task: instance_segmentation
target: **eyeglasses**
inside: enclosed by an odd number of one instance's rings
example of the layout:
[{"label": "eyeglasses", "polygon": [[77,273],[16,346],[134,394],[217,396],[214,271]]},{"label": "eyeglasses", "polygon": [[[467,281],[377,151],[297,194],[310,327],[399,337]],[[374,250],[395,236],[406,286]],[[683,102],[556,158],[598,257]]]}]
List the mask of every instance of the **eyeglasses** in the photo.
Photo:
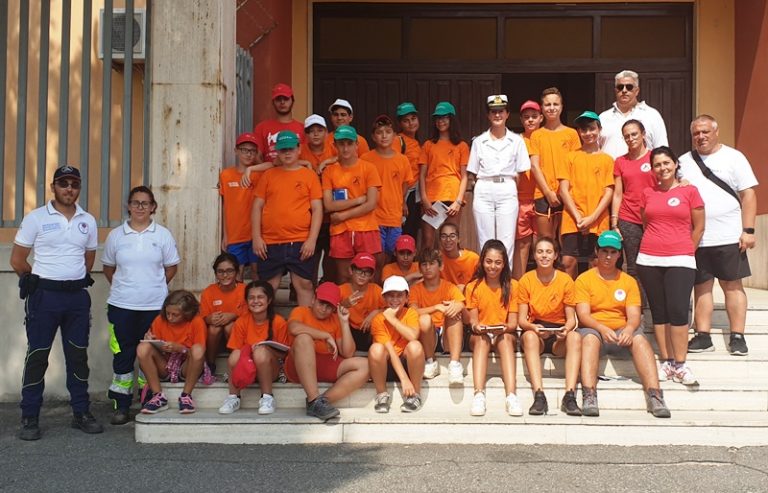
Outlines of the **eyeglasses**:
[{"label": "eyeglasses", "polygon": [[74,190],[79,190],[81,187],[81,182],[78,180],[58,180],[54,183],[60,188],[66,189],[70,188]]},{"label": "eyeglasses", "polygon": [[145,209],[149,208],[152,204],[152,202],[148,201],[142,201],[133,200],[129,201],[129,206],[136,209]]},{"label": "eyeglasses", "polygon": [[630,92],[634,90],[635,86],[634,84],[617,84],[615,87],[617,91],[621,92],[625,89]]},{"label": "eyeglasses", "polygon": [[374,275],[374,271],[370,269],[361,269],[354,266],[352,266],[352,269],[353,273],[363,276],[370,277]]},{"label": "eyeglasses", "polygon": [[256,155],[259,149],[255,148],[243,148],[241,147],[237,149],[240,153],[247,155]]},{"label": "eyeglasses", "polygon": [[215,271],[216,275],[232,275],[236,273],[236,269],[232,268],[227,268],[229,269],[216,269]]},{"label": "eyeglasses", "polygon": [[448,240],[448,239],[452,240],[456,240],[458,237],[459,236],[455,233],[450,233],[452,234],[440,234],[439,237],[442,240]]}]

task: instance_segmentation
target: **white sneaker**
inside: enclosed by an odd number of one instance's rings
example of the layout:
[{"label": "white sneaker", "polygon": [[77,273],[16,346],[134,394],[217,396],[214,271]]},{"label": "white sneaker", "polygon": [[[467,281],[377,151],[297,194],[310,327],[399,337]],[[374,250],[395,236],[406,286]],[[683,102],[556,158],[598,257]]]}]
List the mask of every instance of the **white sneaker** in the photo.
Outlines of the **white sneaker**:
[{"label": "white sneaker", "polygon": [[522,407],[518,398],[515,393],[511,393],[506,397],[505,404],[506,412],[511,416],[523,416],[523,411]]},{"label": "white sneaker", "polygon": [[668,361],[664,361],[658,365],[658,380],[661,382],[667,381],[673,379],[675,371],[673,365]]},{"label": "white sneaker", "polygon": [[269,394],[264,394],[259,401],[259,405],[258,414],[265,415],[274,413],[275,409],[275,401],[273,396]]},{"label": "white sneaker", "polygon": [[698,385],[698,381],[687,364],[683,364],[683,365],[674,371],[673,380],[676,382],[684,384],[682,385],[691,386]]},{"label": "white sneaker", "polygon": [[430,362],[426,362],[425,365],[423,377],[425,379],[430,379],[434,378],[440,374],[440,368],[437,360],[434,359]]},{"label": "white sneaker", "polygon": [[449,385],[462,385],[464,380],[464,369],[460,361],[450,361],[448,366],[449,374]]},{"label": "white sneaker", "polygon": [[240,397],[233,394],[229,394],[225,399],[218,411],[219,414],[231,414],[235,412],[240,409],[240,403],[241,405]]},{"label": "white sneaker", "polygon": [[486,411],[486,397],[484,392],[479,391],[474,394],[474,396],[470,412],[471,416],[481,416],[485,415]]}]

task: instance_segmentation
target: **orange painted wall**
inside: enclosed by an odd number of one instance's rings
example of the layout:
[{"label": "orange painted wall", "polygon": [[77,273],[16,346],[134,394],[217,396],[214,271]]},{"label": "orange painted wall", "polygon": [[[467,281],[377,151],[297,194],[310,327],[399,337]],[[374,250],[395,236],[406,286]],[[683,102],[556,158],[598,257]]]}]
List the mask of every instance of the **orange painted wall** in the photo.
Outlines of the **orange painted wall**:
[{"label": "orange painted wall", "polygon": [[[736,145],[749,159],[760,183],[768,183],[768,168],[762,165],[768,152],[768,145],[764,136],[766,119],[768,112],[768,100],[765,96],[765,90],[768,86],[768,0],[740,0],[736,2],[735,17],[735,85]],[[758,214],[768,213],[768,200],[758,200]]]},{"label": "orange painted wall", "polygon": [[271,102],[271,88],[278,82],[291,83],[291,64],[292,42],[291,30],[292,20],[292,2],[284,0],[245,1],[237,12],[236,40],[238,45],[249,51],[254,60],[253,110],[254,114],[254,123],[273,117]]}]

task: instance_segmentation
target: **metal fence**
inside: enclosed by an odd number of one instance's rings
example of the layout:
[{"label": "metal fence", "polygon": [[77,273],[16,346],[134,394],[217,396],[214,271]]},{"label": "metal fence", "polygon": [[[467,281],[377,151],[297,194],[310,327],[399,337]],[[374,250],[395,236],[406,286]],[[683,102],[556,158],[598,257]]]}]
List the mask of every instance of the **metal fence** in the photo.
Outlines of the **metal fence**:
[{"label": "metal fence", "polygon": [[236,135],[252,131],[254,127],[253,122],[253,59],[249,52],[237,45],[236,58],[236,113]]}]

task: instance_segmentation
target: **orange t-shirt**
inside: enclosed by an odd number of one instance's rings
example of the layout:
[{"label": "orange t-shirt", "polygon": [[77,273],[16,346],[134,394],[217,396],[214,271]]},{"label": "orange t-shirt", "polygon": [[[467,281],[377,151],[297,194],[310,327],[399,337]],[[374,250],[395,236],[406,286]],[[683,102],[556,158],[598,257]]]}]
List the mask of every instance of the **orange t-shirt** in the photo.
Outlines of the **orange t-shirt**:
[{"label": "orange t-shirt", "polygon": [[506,309],[501,303],[502,289],[498,288],[494,289],[489,287],[484,281],[475,280],[466,285],[465,292],[467,309],[478,309],[478,323],[482,325],[492,325],[507,324],[509,313],[518,313],[518,307],[517,299],[518,283],[513,279],[511,283],[508,301]]},{"label": "orange t-shirt", "polygon": [[469,282],[476,271],[479,261],[479,255],[473,251],[466,249],[461,249],[458,258],[452,259],[445,255],[442,256],[443,264],[443,268],[441,272],[441,277],[457,285],[465,285]]},{"label": "orange t-shirt", "polygon": [[[322,188],[331,192],[335,189],[347,189],[347,199],[352,199],[366,195],[370,187],[381,187],[382,183],[375,166],[368,161],[358,160],[355,164],[348,166],[343,166],[339,163],[330,164],[324,171],[322,178]],[[378,231],[378,225],[375,215],[375,209],[368,213],[330,226],[330,235],[336,235],[348,231],[360,232],[365,231]]]},{"label": "orange t-shirt", "polygon": [[[536,185],[532,172],[529,170],[522,173],[518,173],[517,177],[518,179],[517,184],[518,198],[519,202],[529,202],[534,200],[534,196]],[[522,136],[526,145],[529,155],[531,154],[531,142],[528,137]]]},{"label": "orange t-shirt", "polygon": [[419,272],[419,266],[417,262],[413,262],[410,268],[407,272],[403,272],[396,261],[391,263],[387,264],[382,268],[381,277],[382,282],[389,277],[394,276],[405,276],[414,273]]},{"label": "orange t-shirt", "polygon": [[[418,179],[419,167],[419,159],[421,155],[421,146],[417,140],[402,133],[396,135],[391,148],[405,155],[409,162],[413,179],[409,186],[413,187]],[[403,153],[402,143],[405,143],[405,152]]]},{"label": "orange t-shirt", "polygon": [[614,330],[622,328],[627,324],[626,306],[641,306],[641,299],[638,285],[634,278],[620,270],[618,279],[609,281],[602,279],[599,275],[596,268],[592,268],[578,276],[575,282],[575,304],[588,303],[590,307],[592,318]]},{"label": "orange t-shirt", "polygon": [[[558,191],[558,182],[556,176],[558,164],[565,161],[569,152],[579,149],[581,145],[577,132],[573,128],[565,127],[559,130],[553,131],[542,127],[532,133],[530,154],[539,156],[539,166],[550,189],[556,192]],[[537,186],[533,197],[536,199],[543,197],[542,192]]]},{"label": "orange t-shirt", "polygon": [[[557,180],[569,180],[569,192],[578,210],[585,216],[595,211],[604,193],[605,188],[614,186],[613,161],[609,155],[603,152],[587,153],[581,150],[570,153],[557,169]],[[609,229],[609,208],[606,208],[589,229],[590,233],[599,234],[603,231]],[[573,216],[566,210],[562,217],[561,234],[574,233],[579,232]]]},{"label": "orange t-shirt", "polygon": [[309,147],[309,143],[305,142],[301,144],[300,149],[299,159],[310,162],[314,170],[317,171],[320,163],[337,155],[332,151],[336,148],[332,146],[329,147],[326,142],[323,148],[322,152],[318,154],[314,153]]},{"label": "orange t-shirt", "polygon": [[[437,288],[433,291],[428,290],[423,282],[416,284],[410,288],[409,301],[411,305],[420,308],[425,308],[440,304],[446,301],[456,301],[463,302],[465,299],[464,295],[459,290],[456,285],[444,279],[440,279],[440,283]],[[442,326],[444,322],[444,314],[439,311],[434,311],[431,315],[433,325],[436,327]]]},{"label": "orange t-shirt", "polygon": [[[230,350],[240,349],[247,344],[252,346],[268,339],[269,324],[268,320],[259,323],[255,321],[249,312],[236,320],[231,332],[227,345]],[[289,346],[292,344],[292,338],[288,331],[286,319],[276,313],[272,323],[272,330],[273,332],[271,340]]]},{"label": "orange t-shirt", "polygon": [[263,174],[256,187],[255,195],[264,201],[261,220],[261,234],[266,244],[274,244],[306,241],[309,235],[312,215],[311,210],[311,200],[322,200],[322,190],[318,176],[312,171],[304,167],[291,170],[287,170],[282,167],[276,167],[268,170]]},{"label": "orange t-shirt", "polygon": [[[383,344],[390,341],[399,357],[403,352],[409,341],[393,326],[386,320],[383,313],[379,313],[373,320],[371,326],[371,333],[373,342]],[[397,317],[402,323],[417,330],[419,329],[419,316],[417,311],[412,308],[405,308],[400,310]]]},{"label": "orange t-shirt", "polygon": [[182,344],[187,348],[191,348],[195,343],[205,348],[207,334],[206,325],[202,317],[197,315],[190,321],[171,324],[159,314],[152,323],[150,329],[155,339]]},{"label": "orange t-shirt", "polygon": [[222,170],[219,177],[219,194],[223,199],[224,225],[228,244],[233,244],[252,241],[251,222],[251,216],[252,204],[254,199],[253,188],[259,180],[261,172],[252,172],[250,176],[252,185],[250,189],[241,186],[240,181],[244,173],[239,172],[236,167],[229,167]]},{"label": "orange t-shirt", "polygon": [[574,281],[564,272],[556,270],[554,277],[547,285],[540,281],[534,269],[523,275],[519,281],[518,304],[527,304],[529,308],[528,313],[528,321],[540,320],[563,325],[566,321],[565,306],[574,306]]},{"label": "orange t-shirt", "polygon": [[[359,157],[368,152],[370,148],[365,138],[358,134],[357,139],[358,146],[357,151],[358,158]],[[334,142],[334,132],[329,132],[326,138],[325,144],[326,148],[330,149],[333,156],[339,155]]]},{"label": "orange t-shirt", "polygon": [[379,194],[375,215],[379,226],[401,227],[403,214],[404,190],[413,180],[410,164],[405,156],[399,153],[389,158],[382,157],[376,150],[368,152],[361,156],[362,160],[372,163],[376,168],[380,177],[382,185]]},{"label": "orange t-shirt", "polygon": [[202,291],[200,299],[200,316],[204,318],[216,312],[230,313],[234,313],[240,316],[248,313],[248,308],[245,299],[245,285],[242,283],[237,283],[234,289],[226,292],[222,290],[217,283],[213,283]]},{"label": "orange t-shirt", "polygon": [[[327,318],[323,320],[317,319],[312,312],[311,307],[305,306],[298,306],[291,311],[289,318],[289,322],[294,320],[302,323],[314,329],[329,333],[338,341],[342,336],[340,321],[337,314],[333,313]],[[315,352],[318,354],[331,354],[324,340],[314,340]]]},{"label": "orange t-shirt", "polygon": [[[362,298],[354,305],[349,308],[350,313],[349,320],[351,328],[359,329],[363,322],[370,312],[386,307],[381,292],[382,290],[380,286],[371,281],[366,288]],[[340,286],[341,295],[342,299],[346,298],[352,294],[353,289],[350,283],[346,283]]]},{"label": "orange t-shirt", "polygon": [[426,195],[431,202],[440,201],[454,202],[458,197],[461,178],[462,167],[466,167],[469,159],[469,146],[463,141],[456,145],[452,144],[449,140],[438,140],[437,144],[430,140],[424,143],[419,160],[421,166],[427,166],[426,179]]}]

